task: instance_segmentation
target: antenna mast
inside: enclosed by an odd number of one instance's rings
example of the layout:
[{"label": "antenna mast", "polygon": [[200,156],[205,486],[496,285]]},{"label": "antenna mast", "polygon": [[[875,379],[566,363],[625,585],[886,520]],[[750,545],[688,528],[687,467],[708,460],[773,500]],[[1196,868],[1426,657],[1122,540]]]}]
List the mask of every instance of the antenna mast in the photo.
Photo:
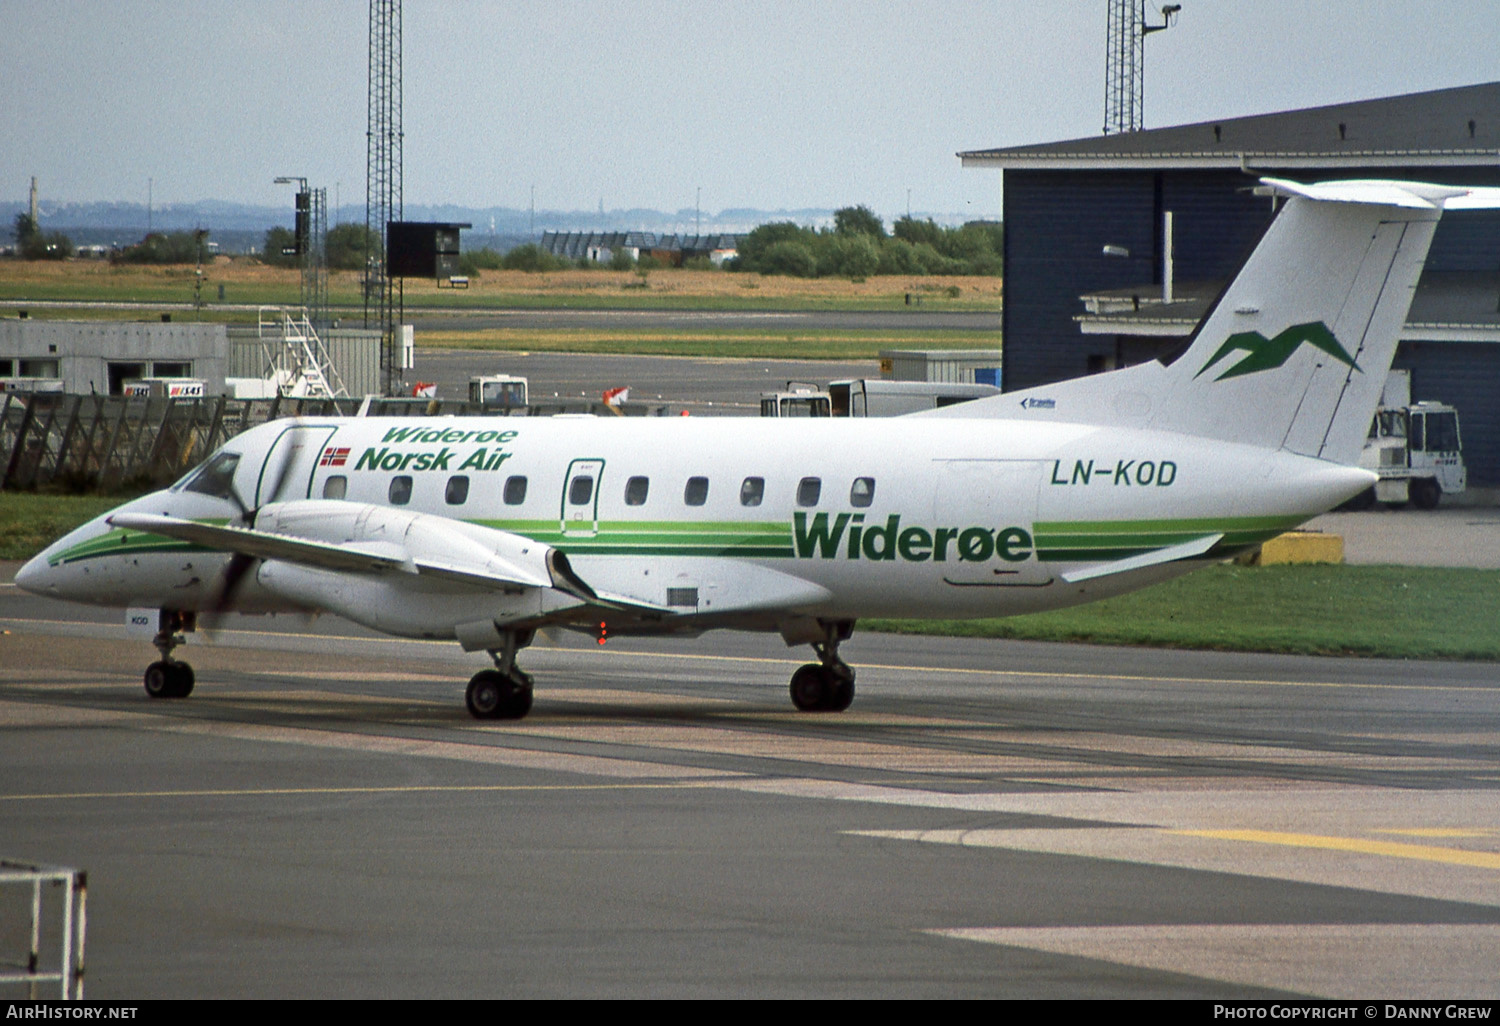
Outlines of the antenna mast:
[{"label": "antenna mast", "polygon": [[386,264],[388,222],[403,220],[402,147],[402,23],[401,0],[370,0],[369,16],[366,233],[366,246],[379,246],[374,252],[367,249],[365,260],[365,327],[377,326],[380,331],[380,378],[383,395],[392,395],[400,362],[397,353],[398,314],[404,314],[404,285],[390,278]]},{"label": "antenna mast", "polygon": [[1168,4],[1161,8],[1163,24],[1151,25],[1146,22],[1146,0],[1107,0],[1107,44],[1104,134],[1140,131],[1143,117],[1144,39],[1148,34],[1170,28],[1181,9],[1181,4]]}]

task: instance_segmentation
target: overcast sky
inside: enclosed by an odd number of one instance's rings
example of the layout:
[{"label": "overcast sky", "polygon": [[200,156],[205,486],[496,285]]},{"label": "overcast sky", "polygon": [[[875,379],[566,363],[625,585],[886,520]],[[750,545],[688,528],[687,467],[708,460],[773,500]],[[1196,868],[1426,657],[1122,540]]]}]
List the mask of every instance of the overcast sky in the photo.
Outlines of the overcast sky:
[{"label": "overcast sky", "polygon": [[[1106,0],[693,0],[408,0],[404,5],[404,193],[406,202],[527,208],[534,188],[537,209],[693,208],[700,192],[703,211],[868,205],[888,219],[912,211],[997,217],[999,172],[960,168],[956,151],[1098,135],[1103,124]],[[363,216],[368,32],[366,0],[0,0],[0,198],[22,201],[35,174],[44,202],[119,200],[155,204],[217,199],[263,204],[291,202],[277,175],[305,175],[351,218]],[[1146,40],[1145,123],[1152,127],[1500,80],[1500,5],[1493,0],[1184,0],[1178,25]]]}]

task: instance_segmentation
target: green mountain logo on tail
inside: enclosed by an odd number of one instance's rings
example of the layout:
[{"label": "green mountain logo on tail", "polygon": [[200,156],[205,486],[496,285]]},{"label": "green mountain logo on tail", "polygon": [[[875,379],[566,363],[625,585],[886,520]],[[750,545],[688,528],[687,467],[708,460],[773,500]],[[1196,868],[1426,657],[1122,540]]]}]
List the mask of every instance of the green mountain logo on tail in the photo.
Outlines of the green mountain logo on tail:
[{"label": "green mountain logo on tail", "polygon": [[1246,355],[1213,380],[1217,381],[1281,367],[1304,343],[1312,345],[1357,371],[1364,372],[1322,321],[1291,326],[1270,339],[1258,332],[1242,332],[1231,335],[1195,376],[1200,376],[1235,351],[1244,350]]}]

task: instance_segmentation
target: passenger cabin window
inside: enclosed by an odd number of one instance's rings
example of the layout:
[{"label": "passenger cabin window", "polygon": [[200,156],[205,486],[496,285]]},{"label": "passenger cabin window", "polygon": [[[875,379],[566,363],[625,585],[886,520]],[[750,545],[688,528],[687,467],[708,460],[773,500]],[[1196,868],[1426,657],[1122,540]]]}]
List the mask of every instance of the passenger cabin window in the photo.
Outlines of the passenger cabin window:
[{"label": "passenger cabin window", "polygon": [[327,478],[324,483],[322,495],[324,499],[341,500],[345,498],[347,490],[347,478],[343,475],[334,475]]},{"label": "passenger cabin window", "polygon": [[805,477],[799,483],[797,494],[797,505],[804,507],[816,506],[820,498],[821,486],[821,479],[814,477]]},{"label": "passenger cabin window", "polygon": [[685,503],[690,506],[701,506],[705,504],[708,495],[709,481],[707,477],[696,476],[688,479],[685,487],[684,498]]},{"label": "passenger cabin window", "polygon": [[449,505],[460,505],[466,502],[469,490],[469,478],[464,475],[455,475],[448,479],[445,490],[445,502]]},{"label": "passenger cabin window", "polygon": [[850,496],[850,506],[861,508],[870,506],[873,502],[875,490],[875,479],[868,477],[861,477],[855,479],[851,487]]},{"label": "passenger cabin window", "polygon": [[507,478],[503,491],[503,502],[507,505],[520,505],[524,503],[527,491],[527,477],[518,475]]},{"label": "passenger cabin window", "polygon": [[589,505],[593,495],[594,477],[587,475],[580,475],[573,478],[569,486],[568,499],[569,504],[577,506]]},{"label": "passenger cabin window", "polygon": [[760,477],[746,477],[742,483],[740,491],[740,499],[742,506],[752,507],[760,505],[763,499],[764,487],[764,479]]},{"label": "passenger cabin window", "polygon": [[642,476],[636,476],[628,479],[625,491],[625,503],[630,506],[640,506],[645,504],[649,490],[649,478]]},{"label": "passenger cabin window", "polygon": [[224,452],[214,457],[188,481],[184,490],[221,498],[230,498],[232,494],[232,481],[240,459],[240,454]]},{"label": "passenger cabin window", "polygon": [[409,503],[411,498],[413,481],[412,477],[407,475],[402,475],[392,478],[388,491],[388,500],[391,505],[405,505]]}]

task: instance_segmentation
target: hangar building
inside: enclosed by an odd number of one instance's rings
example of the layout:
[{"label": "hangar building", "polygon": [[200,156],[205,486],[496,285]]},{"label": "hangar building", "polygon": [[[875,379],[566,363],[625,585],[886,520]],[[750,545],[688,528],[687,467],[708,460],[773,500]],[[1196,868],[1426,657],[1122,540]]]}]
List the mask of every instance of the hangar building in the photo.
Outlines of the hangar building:
[{"label": "hangar building", "polygon": [[[1180,347],[1271,220],[1271,201],[1250,191],[1262,175],[1314,182],[1342,178],[1400,178],[1465,185],[1500,185],[1500,86],[1497,82],[1364,101],[1052,143],[962,152],[963,166],[1002,168],[1005,239],[1002,388],[1010,391],[1149,360]],[[1500,487],[1500,211],[1447,213],[1437,231],[1394,364],[1410,370],[1412,398],[1446,401],[1459,409],[1471,485]],[[1171,302],[1163,302],[1165,213],[1172,212],[1173,266]]]},{"label": "hangar building", "polygon": [[[229,382],[237,378],[259,379],[268,374],[268,360],[281,344],[279,334],[267,345],[258,327],[201,322],[156,322],[58,321],[23,318],[0,318],[0,392],[54,391],[72,395],[120,395],[127,381],[146,378],[195,380],[202,383],[202,394],[217,395],[230,391]],[[379,331],[359,328],[332,328],[321,333],[325,354],[349,395],[359,396],[379,391]]]}]

